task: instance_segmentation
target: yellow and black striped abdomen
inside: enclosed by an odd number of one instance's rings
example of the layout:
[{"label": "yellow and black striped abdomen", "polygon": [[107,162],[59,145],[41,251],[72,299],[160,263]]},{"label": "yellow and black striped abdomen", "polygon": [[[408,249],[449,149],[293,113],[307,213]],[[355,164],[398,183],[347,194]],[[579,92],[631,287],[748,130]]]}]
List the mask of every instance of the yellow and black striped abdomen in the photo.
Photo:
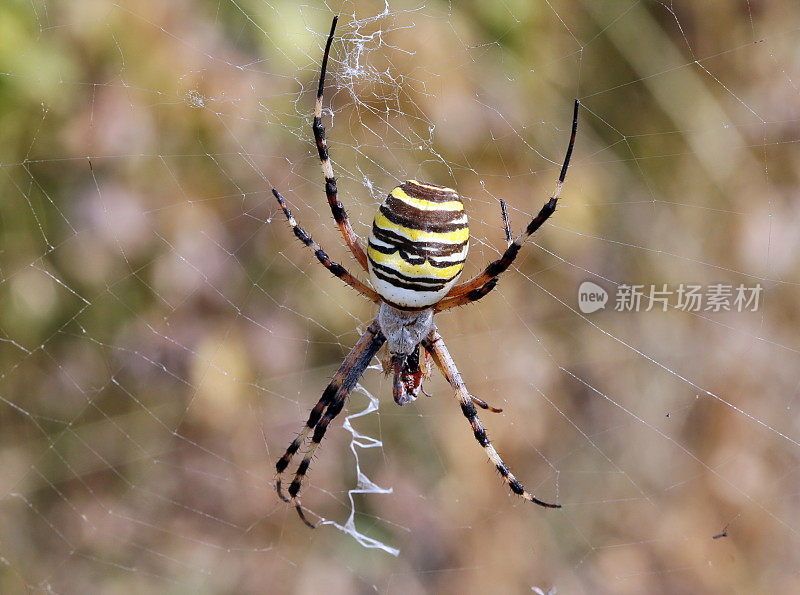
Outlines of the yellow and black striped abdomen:
[{"label": "yellow and black striped abdomen", "polygon": [[469,229],[462,201],[454,190],[444,187],[410,180],[393,189],[381,205],[373,223],[367,251],[370,280],[380,296],[393,305],[410,308],[419,308],[433,305],[440,301],[455,283],[461,272],[468,251]]}]

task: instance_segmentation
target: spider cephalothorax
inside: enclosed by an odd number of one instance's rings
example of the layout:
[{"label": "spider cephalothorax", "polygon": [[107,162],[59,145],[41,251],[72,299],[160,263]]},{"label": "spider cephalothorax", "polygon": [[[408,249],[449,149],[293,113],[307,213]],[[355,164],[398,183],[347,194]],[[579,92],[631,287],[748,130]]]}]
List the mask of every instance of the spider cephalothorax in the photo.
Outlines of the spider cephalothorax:
[{"label": "spider cephalothorax", "polygon": [[[312,410],[304,427],[276,464],[276,487],[280,498],[293,502],[301,519],[310,526],[298,499],[301,484],[315,452],[331,421],[341,412],[346,400],[371,360],[385,344],[389,354],[383,368],[394,375],[392,396],[399,406],[417,399],[428,371],[427,362],[431,358],[453,388],[475,437],[513,493],[542,506],[554,508],[560,507],[538,499],[526,490],[510,471],[489,440],[474,405],[496,412],[501,411],[469,393],[433,321],[435,313],[479,300],[494,288],[498,278],[513,262],[523,244],[554,212],[565,178],[576,136],[579,102],[575,102],[570,141],[554,194],[518,237],[512,241],[505,205],[501,205],[508,246],[501,257],[488,265],[484,271],[465,283],[456,284],[468,252],[469,230],[463,204],[456,191],[442,186],[410,180],[394,188],[380,206],[371,230],[366,254],[351,227],[344,208],[338,197],[321,118],[324,83],[328,57],[337,21],[334,17],[323,57],[313,124],[313,130],[325,180],[325,192],[335,220],[354,258],[369,275],[372,287],[367,286],[330,258],[297,223],[277,190],[272,190],[297,237],[314,251],[316,257],[328,270],[364,296],[379,304],[377,316],[350,352]],[[289,499],[283,495],[281,476],[312,430],[311,443],[288,489]]]}]

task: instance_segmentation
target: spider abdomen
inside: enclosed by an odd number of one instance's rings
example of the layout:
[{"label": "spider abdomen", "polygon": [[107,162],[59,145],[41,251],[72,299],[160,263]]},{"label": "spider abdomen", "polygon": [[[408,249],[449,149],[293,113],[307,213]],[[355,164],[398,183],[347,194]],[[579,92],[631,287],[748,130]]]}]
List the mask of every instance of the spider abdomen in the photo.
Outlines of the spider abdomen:
[{"label": "spider abdomen", "polygon": [[409,180],[393,189],[381,205],[373,223],[367,250],[369,274],[373,286],[380,296],[395,306],[411,308],[427,307],[439,302],[453,286],[461,272],[468,252],[469,228],[462,201],[457,193],[450,188]]}]

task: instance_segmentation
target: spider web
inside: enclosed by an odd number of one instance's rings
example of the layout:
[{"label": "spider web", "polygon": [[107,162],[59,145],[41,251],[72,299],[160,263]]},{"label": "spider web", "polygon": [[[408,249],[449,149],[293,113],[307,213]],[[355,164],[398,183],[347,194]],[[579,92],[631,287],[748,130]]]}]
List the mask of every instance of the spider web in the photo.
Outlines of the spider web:
[{"label": "spider web", "polygon": [[[615,592],[790,592],[798,589],[798,353],[798,103],[800,10],[794,3],[554,2],[453,3],[408,1],[323,3],[35,1],[0,6],[0,223],[0,591],[135,590],[263,591],[265,583],[295,590]],[[473,239],[465,275],[473,275],[505,248],[498,201],[504,199],[517,234],[551,194],[568,138],[573,98],[582,102],[577,144],[558,211],[531,240],[495,290],[479,303],[437,316],[437,323],[470,390],[505,413],[480,415],[501,456],[528,489],[564,508],[546,511],[510,496],[476,443],[448,388],[436,371],[419,401],[399,409],[375,361],[320,447],[301,494],[317,531],[308,531],[274,492],[273,467],[348,351],[373,318],[375,309],[334,278],[294,239],[268,189],[278,187],[301,224],[334,258],[363,279],[329,214],[310,126],[321,53],[333,14],[341,14],[329,66],[324,118],[340,194],[358,236],[365,238],[378,204],[398,181],[414,178],[455,187],[465,199]],[[757,309],[686,309],[672,293],[666,306],[646,307],[651,292],[685,285],[762,287]],[[609,294],[605,308],[588,313],[578,301],[579,286],[588,280]],[[631,286],[644,306],[617,312],[616,301]]]}]

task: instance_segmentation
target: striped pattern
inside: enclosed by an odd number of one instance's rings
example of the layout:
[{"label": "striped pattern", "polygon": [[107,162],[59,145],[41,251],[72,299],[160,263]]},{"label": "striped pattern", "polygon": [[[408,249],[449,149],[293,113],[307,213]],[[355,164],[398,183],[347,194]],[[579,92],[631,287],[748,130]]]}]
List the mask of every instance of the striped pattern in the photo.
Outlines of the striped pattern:
[{"label": "striped pattern", "polygon": [[402,308],[423,308],[438,303],[453,286],[461,272],[468,252],[469,229],[462,201],[456,192],[449,188],[410,180],[393,189],[381,205],[373,223],[367,250],[369,274],[373,287],[384,300]]}]

